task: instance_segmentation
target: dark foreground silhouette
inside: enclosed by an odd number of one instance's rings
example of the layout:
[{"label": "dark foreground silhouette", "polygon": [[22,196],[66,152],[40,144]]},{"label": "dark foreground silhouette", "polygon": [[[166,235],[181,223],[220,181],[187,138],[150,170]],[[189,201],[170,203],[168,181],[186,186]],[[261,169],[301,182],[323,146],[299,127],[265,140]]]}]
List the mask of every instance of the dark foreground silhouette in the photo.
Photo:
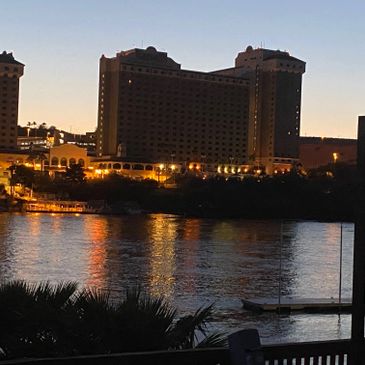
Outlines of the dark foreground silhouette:
[{"label": "dark foreground silhouette", "polygon": [[175,349],[186,349],[196,347],[214,347],[224,345],[225,341],[220,333],[207,333],[209,323],[213,314],[213,307],[200,308],[194,314],[178,317],[176,309],[160,298],[154,298],[142,293],[140,289],[127,290],[123,299],[116,301],[111,300],[108,293],[89,289],[77,290],[77,284],[73,282],[62,283],[55,285],[44,283],[34,285],[21,281],[14,281],[0,285],[0,346],[8,358],[27,357],[51,357],[76,355]]}]

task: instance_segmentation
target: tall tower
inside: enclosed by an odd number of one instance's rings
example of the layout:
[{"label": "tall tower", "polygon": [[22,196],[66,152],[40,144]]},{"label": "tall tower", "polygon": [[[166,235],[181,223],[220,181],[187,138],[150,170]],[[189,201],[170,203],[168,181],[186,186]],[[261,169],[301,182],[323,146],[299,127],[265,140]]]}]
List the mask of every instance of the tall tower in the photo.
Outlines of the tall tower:
[{"label": "tall tower", "polygon": [[293,57],[287,52],[260,48],[254,49],[249,45],[245,51],[239,53],[235,60],[235,67],[215,72],[221,74],[244,78],[250,80],[250,114],[248,148],[251,164],[265,168],[267,173],[272,174],[277,169],[289,168],[299,160],[299,144],[302,76],[305,71],[305,62]]},{"label": "tall tower", "polygon": [[[130,152],[130,147],[136,146],[136,143],[127,143],[123,128],[128,123],[132,123],[134,128],[137,126],[136,115],[127,122],[128,114],[134,112],[134,109],[142,109],[142,105],[137,105],[138,101],[142,104],[149,101],[152,95],[140,92],[140,89],[144,87],[147,79],[151,78],[152,69],[156,68],[168,70],[180,70],[180,65],[167,56],[166,52],[158,52],[153,46],[146,49],[135,49],[124,51],[117,53],[116,57],[108,58],[103,55],[100,60],[99,85],[98,123],[97,136],[97,156],[106,155],[117,155],[123,157]],[[149,125],[143,117],[141,129],[145,129]],[[139,84],[138,89],[136,89],[136,84]],[[134,72],[138,73],[137,77]],[[143,109],[147,106],[143,105]]]},{"label": "tall tower", "polygon": [[146,49],[134,49],[120,52],[113,58],[100,57],[99,105],[97,149],[97,157],[111,155],[131,161],[153,162],[166,165],[172,162],[199,168],[203,165],[204,171],[215,171],[226,168],[230,172],[247,161],[247,134],[249,114],[249,82],[240,78],[222,76],[204,72],[185,70],[164,52],[157,51],[153,46]]},{"label": "tall tower", "polygon": [[14,59],[13,55],[5,51],[0,54],[0,150],[15,150],[17,147],[17,135],[18,113],[19,91],[19,78],[23,75],[24,65]]}]

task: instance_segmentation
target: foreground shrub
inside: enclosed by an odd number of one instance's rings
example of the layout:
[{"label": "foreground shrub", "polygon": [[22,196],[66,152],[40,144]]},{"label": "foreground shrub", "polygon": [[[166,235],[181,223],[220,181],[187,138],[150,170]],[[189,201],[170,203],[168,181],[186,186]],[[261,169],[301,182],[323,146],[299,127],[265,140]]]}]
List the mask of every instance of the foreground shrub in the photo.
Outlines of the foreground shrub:
[{"label": "foreground shrub", "polygon": [[0,285],[0,346],[9,358],[20,357],[46,357],[119,352],[163,350],[164,349],[184,349],[196,347],[212,347],[224,345],[225,341],[220,333],[208,334],[207,329],[213,313],[213,306],[199,309],[193,314],[178,318],[176,309],[160,298],[153,298],[145,294],[139,289],[127,290],[124,298],[117,302],[111,302],[109,293],[88,289],[78,290],[77,282],[69,282],[52,285],[47,282],[34,285],[21,281],[14,281]]}]

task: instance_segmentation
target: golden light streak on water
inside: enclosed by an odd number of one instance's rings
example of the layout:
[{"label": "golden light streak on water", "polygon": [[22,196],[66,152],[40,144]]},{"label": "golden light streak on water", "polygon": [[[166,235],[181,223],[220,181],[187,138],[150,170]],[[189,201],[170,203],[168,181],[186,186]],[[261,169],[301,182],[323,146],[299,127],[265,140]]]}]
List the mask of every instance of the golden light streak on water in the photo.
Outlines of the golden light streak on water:
[{"label": "golden light streak on water", "polygon": [[106,288],[107,286],[106,280],[107,272],[106,268],[107,246],[106,240],[108,235],[108,226],[106,218],[103,216],[95,217],[87,216],[83,221],[83,231],[85,237],[89,237],[90,245],[88,251],[88,267],[89,275],[86,284],[91,287]]},{"label": "golden light streak on water", "polygon": [[150,254],[149,291],[152,295],[165,297],[167,299],[171,299],[174,293],[175,276],[175,243],[177,224],[167,220],[162,215],[152,215],[150,225],[150,241],[151,249]]}]

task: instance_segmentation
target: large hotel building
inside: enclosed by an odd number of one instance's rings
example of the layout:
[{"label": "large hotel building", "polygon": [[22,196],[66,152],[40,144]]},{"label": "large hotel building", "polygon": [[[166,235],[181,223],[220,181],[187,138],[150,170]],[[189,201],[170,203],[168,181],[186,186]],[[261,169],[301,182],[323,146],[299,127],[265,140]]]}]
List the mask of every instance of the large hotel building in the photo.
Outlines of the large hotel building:
[{"label": "large hotel building", "polygon": [[8,150],[12,151],[17,149],[17,136],[18,114],[19,92],[19,78],[23,75],[24,65],[14,59],[13,55],[5,51],[0,54],[0,150]]},{"label": "large hotel building", "polygon": [[185,70],[164,52],[159,52],[153,46],[146,49],[134,49],[120,52],[113,58],[101,57],[100,66],[98,128],[97,133],[97,154],[100,158],[108,156],[123,160],[166,164],[177,163],[189,168],[201,168],[208,172],[248,169],[265,169],[267,173],[272,173],[277,169],[288,168],[298,160],[301,99],[301,82],[305,67],[304,62],[291,56],[286,52],[248,47],[236,57],[235,67],[212,72],[201,72]]}]

